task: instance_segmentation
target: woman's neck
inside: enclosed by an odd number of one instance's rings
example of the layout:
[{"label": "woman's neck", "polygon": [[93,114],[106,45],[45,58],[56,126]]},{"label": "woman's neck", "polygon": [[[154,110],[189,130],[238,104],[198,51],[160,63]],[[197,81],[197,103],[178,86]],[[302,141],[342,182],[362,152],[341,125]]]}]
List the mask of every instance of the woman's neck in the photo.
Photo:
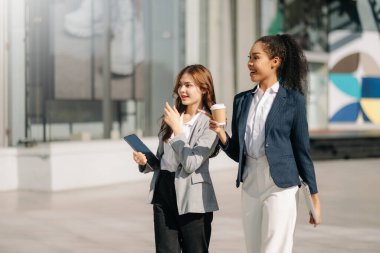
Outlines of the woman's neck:
[{"label": "woman's neck", "polygon": [[189,105],[186,107],[185,114],[187,114],[191,116],[191,117],[197,114],[198,113],[198,109],[202,109],[202,108],[201,104],[195,104],[193,105]]},{"label": "woman's neck", "polygon": [[259,86],[261,90],[265,92],[265,91],[271,87],[276,83],[278,82],[277,78],[271,78],[273,79],[264,80],[259,82]]}]

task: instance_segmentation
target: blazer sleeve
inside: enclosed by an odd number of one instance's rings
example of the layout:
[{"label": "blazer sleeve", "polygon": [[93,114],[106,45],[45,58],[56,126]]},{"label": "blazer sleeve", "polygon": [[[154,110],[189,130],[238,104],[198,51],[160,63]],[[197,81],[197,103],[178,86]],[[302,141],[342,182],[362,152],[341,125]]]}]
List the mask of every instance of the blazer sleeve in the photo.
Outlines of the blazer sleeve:
[{"label": "blazer sleeve", "polygon": [[[148,163],[145,165],[138,165],[138,168],[140,172],[145,174],[151,172],[152,172],[157,169],[161,169],[158,167],[152,168]],[[160,160],[161,160],[160,157],[161,157],[160,152],[163,152],[160,150],[163,150],[163,145],[162,138],[163,137],[159,136],[159,145],[156,152],[156,157]],[[158,166],[160,166],[159,164]]]},{"label": "blazer sleeve", "polygon": [[178,156],[183,169],[188,173],[192,173],[196,170],[207,160],[214,150],[218,143],[218,139],[215,132],[210,129],[209,128],[208,124],[205,124],[202,129],[203,133],[199,138],[193,148],[191,148],[186,137],[184,133],[179,134],[169,141],[169,143]]},{"label": "blazer sleeve", "polygon": [[290,135],[294,155],[300,177],[309,185],[310,191],[313,194],[318,192],[314,167],[311,157],[310,152],[310,148],[308,128],[305,100],[301,94],[296,94],[296,106],[295,115],[291,132],[291,137]]},{"label": "blazer sleeve", "polygon": [[153,172],[154,171],[152,167],[148,164],[144,165],[138,165],[139,170],[140,172],[145,174],[151,172]]},{"label": "blazer sleeve", "polygon": [[225,145],[224,145],[220,142],[219,142],[221,147],[230,158],[237,162],[239,162],[239,154],[240,152],[239,147],[240,147],[239,143],[237,119],[236,113],[237,115],[237,97],[235,96],[233,105],[233,109],[231,127],[232,133],[231,137],[229,136],[227,132],[226,133],[227,137],[227,141]]}]

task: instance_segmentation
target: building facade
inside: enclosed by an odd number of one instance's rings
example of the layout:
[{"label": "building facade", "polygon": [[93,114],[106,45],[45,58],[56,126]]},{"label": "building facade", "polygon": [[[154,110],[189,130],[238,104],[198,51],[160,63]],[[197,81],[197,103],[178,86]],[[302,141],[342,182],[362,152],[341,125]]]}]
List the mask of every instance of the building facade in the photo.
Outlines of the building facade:
[{"label": "building facade", "polygon": [[[310,130],[347,130],[380,129],[380,59],[380,0],[357,1],[329,0],[317,1],[303,0],[83,0],[3,0],[0,4],[0,147],[0,163],[8,165],[8,174],[4,173],[6,166],[0,167],[0,191],[2,182],[17,182],[3,189],[12,189],[22,182],[27,188],[38,189],[27,182],[36,173],[43,173],[38,168],[42,166],[50,179],[54,178],[53,169],[56,165],[52,153],[65,154],[64,149],[72,150],[69,140],[84,141],[78,150],[86,150],[85,146],[93,147],[99,144],[96,140],[118,139],[132,132],[145,137],[155,136],[158,132],[165,102],[173,103],[172,90],[177,72],[187,64],[201,63],[209,68],[213,75],[218,103],[226,103],[228,115],[231,119],[233,94],[252,88],[247,67],[247,56],[253,42],[262,35],[284,33],[292,34],[303,48],[309,63],[308,117]],[[37,157],[36,170],[20,169],[21,165],[29,166],[32,153]],[[19,151],[19,147],[32,146],[36,143],[42,150]],[[44,188],[54,189],[50,181],[44,183]],[[17,171],[28,173],[23,176],[17,175]],[[119,176],[114,176],[106,182],[111,182]]]},{"label": "building facade", "polygon": [[15,0],[1,2],[0,41],[2,45],[0,66],[1,80],[1,146],[12,146],[32,140],[46,142],[76,139],[99,139],[116,137],[133,132],[146,136],[155,135],[158,131],[163,104],[167,101],[172,102],[172,88],[176,73],[186,64],[201,63],[210,68],[214,77],[218,101],[226,103],[231,109],[233,94],[251,87],[246,67],[246,56],[253,41],[262,35],[286,32],[294,35],[304,49],[310,64],[310,89],[308,99],[308,113],[311,129],[346,128],[379,128],[378,104],[379,90],[379,60],[374,55],[380,53],[379,43],[379,1],[311,1],[305,0],[281,1],[277,0],[263,1],[242,0],[238,1],[216,0],[201,1],[169,0],[158,1],[138,0],[85,0],[79,1]]}]

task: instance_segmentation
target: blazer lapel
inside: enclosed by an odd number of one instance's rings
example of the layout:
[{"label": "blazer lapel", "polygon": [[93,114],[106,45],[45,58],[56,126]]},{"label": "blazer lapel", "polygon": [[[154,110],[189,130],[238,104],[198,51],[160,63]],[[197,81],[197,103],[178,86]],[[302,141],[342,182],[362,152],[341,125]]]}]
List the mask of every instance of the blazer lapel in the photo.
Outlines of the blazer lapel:
[{"label": "blazer lapel", "polygon": [[270,130],[273,125],[274,120],[277,118],[281,108],[283,107],[286,101],[286,90],[280,85],[278,92],[273,102],[273,104],[269,112],[265,125],[265,136],[266,138]]},{"label": "blazer lapel", "polygon": [[[196,137],[197,137],[198,133],[201,129],[202,122],[206,120],[209,121],[209,118],[201,113],[200,114],[197,119],[194,123],[190,130],[189,142],[190,146],[193,146],[194,144],[194,137]],[[206,118],[206,119],[204,118],[205,116]],[[197,138],[195,138],[196,141]]]}]

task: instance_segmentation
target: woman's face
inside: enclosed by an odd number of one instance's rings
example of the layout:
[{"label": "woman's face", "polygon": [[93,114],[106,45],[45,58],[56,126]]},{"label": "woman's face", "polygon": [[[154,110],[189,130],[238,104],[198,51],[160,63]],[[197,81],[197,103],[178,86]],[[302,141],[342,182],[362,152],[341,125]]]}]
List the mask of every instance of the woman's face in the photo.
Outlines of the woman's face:
[{"label": "woman's face", "polygon": [[192,105],[196,105],[199,107],[202,101],[202,92],[198,85],[197,86],[192,76],[187,73],[184,73],[180,79],[179,85],[178,87],[178,91],[177,91],[183,105],[187,106]]},{"label": "woman's face", "polygon": [[276,76],[276,65],[277,65],[275,61],[279,61],[277,57],[270,59],[268,55],[264,50],[264,44],[261,42],[256,42],[252,47],[250,51],[249,56],[248,66],[250,73],[250,77],[253,82],[260,82],[270,78],[272,78]]}]

